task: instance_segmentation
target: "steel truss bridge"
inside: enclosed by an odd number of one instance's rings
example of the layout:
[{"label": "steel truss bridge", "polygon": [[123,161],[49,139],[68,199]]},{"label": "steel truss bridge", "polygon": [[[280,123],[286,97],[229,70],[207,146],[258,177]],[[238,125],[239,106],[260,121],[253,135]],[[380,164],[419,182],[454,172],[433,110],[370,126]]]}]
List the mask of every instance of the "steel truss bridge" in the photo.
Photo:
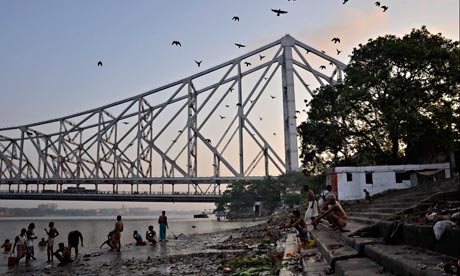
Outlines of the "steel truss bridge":
[{"label": "steel truss bridge", "polygon": [[[29,199],[171,201],[213,201],[220,196],[222,184],[227,184],[237,180],[253,180],[299,169],[298,151],[297,120],[306,120],[306,105],[317,87],[341,82],[346,64],[287,35],[278,40],[239,57],[186,78],[130,98],[87,111],[51,120],[14,127],[0,128],[0,199]],[[70,193],[71,189],[83,192]]]}]

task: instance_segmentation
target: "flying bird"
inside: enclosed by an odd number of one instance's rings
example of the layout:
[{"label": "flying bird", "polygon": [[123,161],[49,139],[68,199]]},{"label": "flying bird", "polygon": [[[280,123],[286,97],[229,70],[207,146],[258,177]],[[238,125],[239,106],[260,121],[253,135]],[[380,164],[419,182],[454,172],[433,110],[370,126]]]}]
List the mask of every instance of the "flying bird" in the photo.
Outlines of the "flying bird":
[{"label": "flying bird", "polygon": [[227,118],[221,115],[218,116],[222,119],[223,119]]},{"label": "flying bird", "polygon": [[265,58],[265,56],[259,55],[260,60],[263,60],[261,59]]},{"label": "flying bird", "polygon": [[231,19],[234,21],[239,21],[239,17],[237,16],[235,16]]},{"label": "flying bird", "polygon": [[129,122],[123,121],[122,123],[126,125],[130,123]]},{"label": "flying bird", "polygon": [[102,61],[99,61],[97,64],[97,66],[101,66],[102,67],[103,66]]},{"label": "flying bird", "polygon": [[273,135],[276,136],[276,133],[274,131]]},{"label": "flying bird", "polygon": [[270,95],[271,98],[274,99],[277,97]]},{"label": "flying bird", "polygon": [[375,2],[375,5],[378,7],[380,7],[380,2]]},{"label": "flying bird", "polygon": [[333,37],[331,41],[335,43],[340,43],[340,38],[336,37],[334,37],[334,39]]},{"label": "flying bird", "polygon": [[338,55],[343,51],[341,51],[337,49],[336,48],[337,54]]},{"label": "flying bird", "polygon": [[200,61],[196,61],[195,59],[195,62],[199,68],[202,62],[202,60]]},{"label": "flying bird", "polygon": [[280,16],[282,14],[286,14],[287,12],[288,11],[284,11],[280,9],[276,10],[274,9],[272,9],[270,10],[277,14],[277,16]]},{"label": "flying bird", "polygon": [[350,0],[344,0],[343,3],[344,4],[345,4]]},{"label": "flying bird", "polygon": [[383,9],[383,13],[384,11],[385,13],[388,8],[388,6],[381,6],[381,8]]},{"label": "flying bird", "polygon": [[263,117],[259,117],[259,120],[262,121],[263,119]]},{"label": "flying bird", "polygon": [[251,64],[250,62],[249,62],[244,62],[244,63],[247,67],[252,65]]},{"label": "flying bird", "polygon": [[239,48],[246,47],[245,45],[237,43],[233,43]]},{"label": "flying bird", "polygon": [[326,69],[326,66],[322,65],[318,68],[322,69]]},{"label": "flying bird", "polygon": [[228,108],[229,106],[230,105],[226,105],[224,106]]},{"label": "flying bird", "polygon": [[173,41],[171,45],[173,45],[180,46],[181,48],[181,43],[178,41]]}]

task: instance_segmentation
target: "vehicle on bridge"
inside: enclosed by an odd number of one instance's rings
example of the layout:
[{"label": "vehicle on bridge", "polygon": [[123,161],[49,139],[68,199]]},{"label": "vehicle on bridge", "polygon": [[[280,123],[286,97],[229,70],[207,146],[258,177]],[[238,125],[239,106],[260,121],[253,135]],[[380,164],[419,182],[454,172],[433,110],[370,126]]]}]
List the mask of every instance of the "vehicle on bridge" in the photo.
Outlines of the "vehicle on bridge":
[{"label": "vehicle on bridge", "polygon": [[87,189],[83,187],[69,187],[62,192],[64,193],[69,193],[86,194],[95,194],[98,192],[94,189]]}]

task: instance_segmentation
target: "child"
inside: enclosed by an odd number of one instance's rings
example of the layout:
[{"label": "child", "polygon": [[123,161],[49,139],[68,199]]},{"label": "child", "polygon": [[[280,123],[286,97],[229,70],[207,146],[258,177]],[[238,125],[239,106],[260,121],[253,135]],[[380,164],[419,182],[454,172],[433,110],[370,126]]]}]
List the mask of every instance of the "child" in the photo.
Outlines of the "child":
[{"label": "child", "polygon": [[39,241],[38,245],[40,248],[41,249],[45,248],[47,245],[47,241],[43,238]]},{"label": "child", "polygon": [[27,239],[26,238],[26,231],[27,231],[24,227],[21,231],[20,235],[15,237],[15,241],[12,252],[13,254],[16,248],[16,255],[17,253],[16,260],[16,265],[20,265],[19,264],[20,259],[24,257],[26,253],[27,249],[26,248]]},{"label": "child", "polygon": [[154,226],[150,225],[148,228],[148,231],[146,231],[146,238],[148,241],[152,243],[152,245],[155,245],[157,241],[155,240],[156,232],[154,230]]},{"label": "child", "polygon": [[60,262],[59,266],[63,266],[73,261],[71,258],[71,252],[69,247],[65,247],[64,242],[63,244],[62,242],[58,244],[58,251],[57,249],[55,253],[54,251],[54,255]]},{"label": "child", "polygon": [[26,262],[27,264],[30,260],[31,259],[36,260],[35,256],[34,255],[34,247],[33,243],[36,238],[37,240],[37,236],[35,236],[34,229],[35,229],[35,225],[34,223],[30,223],[27,230],[26,235],[27,241],[27,245]]},{"label": "child", "polygon": [[48,262],[52,262],[53,260],[54,251],[53,253],[54,239],[60,234],[54,226],[54,222],[49,222],[49,232],[46,228],[44,229],[47,235],[48,235],[47,248]]},{"label": "child", "polygon": [[143,241],[142,237],[138,232],[137,230],[134,230],[133,237],[136,241],[136,244],[137,246],[142,245],[146,245],[146,243],[147,242]]},{"label": "child", "polygon": [[308,234],[309,234],[306,221],[302,216],[301,218],[300,211],[298,210],[294,210],[293,213],[294,216],[292,217],[290,222],[289,224],[281,225],[280,228],[285,228],[294,227],[298,232],[298,236],[302,242],[308,240]]},{"label": "child", "polygon": [[12,245],[12,244],[9,239],[6,239],[2,245],[1,248],[4,248],[4,253],[9,253],[11,251]]},{"label": "child", "polygon": [[113,235],[114,231],[110,231],[107,236],[107,240],[103,242],[100,246],[100,249],[106,244],[110,246],[112,251],[115,247],[112,242]]}]

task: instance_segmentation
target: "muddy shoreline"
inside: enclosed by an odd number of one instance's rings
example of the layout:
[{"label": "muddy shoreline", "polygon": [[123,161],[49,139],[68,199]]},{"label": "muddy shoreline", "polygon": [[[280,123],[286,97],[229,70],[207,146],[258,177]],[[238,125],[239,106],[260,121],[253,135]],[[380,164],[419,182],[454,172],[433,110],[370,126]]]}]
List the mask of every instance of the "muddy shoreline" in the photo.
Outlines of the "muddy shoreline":
[{"label": "muddy shoreline", "polygon": [[166,242],[159,243],[154,246],[135,246],[131,244],[124,245],[120,253],[104,250],[91,253],[91,257],[84,258],[81,256],[71,264],[63,267],[58,266],[56,261],[51,264],[41,261],[35,261],[28,265],[21,263],[19,267],[8,270],[4,275],[21,275],[25,274],[32,275],[226,275],[246,269],[255,269],[264,270],[266,275],[270,275],[278,269],[276,262],[282,250],[277,243],[284,234],[278,228],[278,220],[271,218],[264,218],[259,225],[212,233],[181,236],[176,239],[171,238]]}]

